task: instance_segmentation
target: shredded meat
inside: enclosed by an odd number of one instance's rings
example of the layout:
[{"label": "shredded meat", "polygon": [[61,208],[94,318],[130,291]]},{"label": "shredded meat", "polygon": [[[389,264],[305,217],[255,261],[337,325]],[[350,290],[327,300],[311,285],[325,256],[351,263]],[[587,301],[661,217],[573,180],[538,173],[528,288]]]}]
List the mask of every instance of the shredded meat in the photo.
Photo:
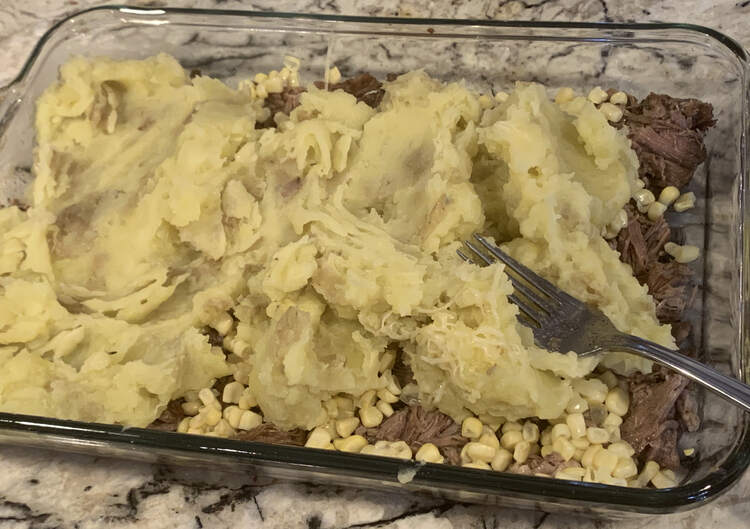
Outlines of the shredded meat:
[{"label": "shredded meat", "polygon": [[177,399],[169,402],[167,406],[161,414],[148,428],[165,431],[176,431],[179,424],[185,416],[181,406],[185,399]]},{"label": "shredded meat", "polygon": [[693,283],[693,273],[689,266],[672,260],[665,263],[656,261],[652,263],[647,273],[645,281],[649,288],[649,293],[653,296],[656,306],[656,316],[663,323],[679,322],[684,311],[691,303],[697,287]]},{"label": "shredded meat", "polygon": [[513,473],[528,475],[542,474],[553,475],[559,470],[577,465],[575,461],[567,461],[559,454],[555,452],[544,457],[540,455],[530,455],[524,463],[513,463],[508,470]]},{"label": "shredded meat", "polygon": [[286,86],[281,92],[268,94],[265,100],[265,106],[269,109],[270,113],[269,117],[264,121],[256,124],[256,129],[265,128],[271,128],[277,126],[274,117],[278,112],[288,115],[300,104],[300,95],[306,90],[302,87],[290,87]]},{"label": "shredded meat", "polygon": [[436,410],[427,411],[420,406],[409,406],[399,410],[382,422],[379,426],[372,428],[359,427],[356,433],[367,438],[368,442],[373,443],[379,440],[393,441],[404,440],[415,453],[424,443],[432,443],[440,449],[443,456],[452,464],[460,464],[460,450],[468,440],[460,435],[460,427],[448,416]]},{"label": "shredded meat", "polygon": [[304,446],[307,434],[304,430],[298,429],[288,431],[284,431],[269,423],[264,423],[257,427],[247,431],[238,432],[233,438],[238,440],[262,442],[274,444],[279,444],[299,446]]},{"label": "shredded meat", "polygon": [[621,427],[622,438],[628,442],[637,453],[645,452],[646,460],[650,458],[669,468],[675,468],[674,461],[679,462],[676,448],[677,436],[667,432],[670,428],[678,432],[679,423],[672,424],[669,420],[672,415],[678,398],[687,385],[688,380],[680,375],[657,368],[649,375],[636,374],[629,379],[631,398],[630,407]]},{"label": "shredded meat", "polygon": [[676,411],[682,425],[688,432],[696,432],[700,426],[700,419],[697,401],[694,390],[691,385],[681,393],[676,402]]},{"label": "shredded meat", "polygon": [[680,188],[689,182],[698,166],[705,160],[707,155],[703,141],[704,132],[714,124],[712,105],[693,99],[680,99],[661,94],[650,93],[641,103],[630,97],[625,109],[622,124],[628,126],[628,135],[640,162],[639,175],[653,186],[662,188],[671,185]]},{"label": "shredded meat", "polygon": [[[385,92],[382,88],[382,83],[369,73],[364,73],[355,77],[336,83],[329,84],[328,90],[332,91],[340,89],[352,95],[359,101],[363,102],[372,108],[376,108],[381,102]],[[325,85],[325,82],[317,81],[314,86],[322,89]]]}]

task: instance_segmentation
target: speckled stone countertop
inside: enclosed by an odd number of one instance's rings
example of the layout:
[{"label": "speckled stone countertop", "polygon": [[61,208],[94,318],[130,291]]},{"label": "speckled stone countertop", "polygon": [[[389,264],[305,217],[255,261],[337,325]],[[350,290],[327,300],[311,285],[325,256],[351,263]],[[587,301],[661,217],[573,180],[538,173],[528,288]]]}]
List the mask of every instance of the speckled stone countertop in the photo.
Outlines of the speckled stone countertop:
[{"label": "speckled stone countertop", "polygon": [[[159,467],[148,464],[0,446],[0,528],[91,528],[162,527],[197,528],[205,527],[280,528],[364,528],[368,527],[424,529],[459,528],[577,529],[694,528],[742,529],[750,526],[750,472],[734,489],[706,507],[682,514],[626,521],[589,520],[566,515],[459,504],[414,496],[280,482],[259,482],[243,475]],[[745,46],[750,46],[750,2],[730,0],[631,0],[625,3],[605,0],[456,1],[340,0],[282,0],[259,2],[216,0],[172,0],[169,6],[275,10],[368,15],[578,21],[653,21],[692,22],[716,28],[732,36]],[[15,75],[36,41],[54,22],[77,10],[112,2],[92,0],[11,0],[0,3],[0,85],[8,83]],[[163,6],[168,2],[129,2],[133,5]]]}]

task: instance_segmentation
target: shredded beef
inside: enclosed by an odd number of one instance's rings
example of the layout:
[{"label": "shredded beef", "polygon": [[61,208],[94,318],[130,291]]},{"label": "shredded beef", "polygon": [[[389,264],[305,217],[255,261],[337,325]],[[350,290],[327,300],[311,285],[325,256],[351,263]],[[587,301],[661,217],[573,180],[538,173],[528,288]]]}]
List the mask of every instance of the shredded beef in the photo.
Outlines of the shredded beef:
[{"label": "shredded beef", "polygon": [[148,428],[165,431],[176,431],[179,424],[185,416],[181,406],[185,399],[177,399],[169,402],[167,406],[161,414]]},{"label": "shredded beef", "polygon": [[[381,102],[385,92],[382,88],[382,83],[369,73],[364,73],[355,77],[336,83],[332,83],[328,85],[328,90],[332,91],[340,89],[352,95],[359,101],[363,102],[372,108],[376,108]],[[321,89],[325,87],[325,83],[321,81],[316,81],[315,86]]]},{"label": "shredded beef", "polygon": [[698,403],[691,385],[681,393],[676,402],[676,407],[677,415],[683,427],[689,432],[696,432],[700,426],[700,418],[698,408]]},{"label": "shredded beef", "polygon": [[247,431],[240,431],[232,437],[237,440],[263,442],[274,444],[279,444],[299,446],[304,446],[307,434],[304,430],[298,429],[288,431],[284,431],[269,423],[264,423],[257,427]]},{"label": "shredded beef", "polygon": [[[424,443],[432,443],[438,447],[445,458],[457,465],[460,461],[460,449],[468,440],[460,435],[460,426],[448,416],[436,410],[427,411],[420,406],[408,406],[397,411],[378,426],[373,428],[358,427],[356,433],[367,438],[368,442],[373,443],[379,440],[394,441],[404,440],[415,453]],[[457,450],[446,450],[452,448]]]},{"label": "shredded beef", "polygon": [[680,467],[680,462],[677,447],[678,440],[681,432],[679,423],[675,420],[669,420],[658,426],[658,432],[655,438],[646,448],[641,456],[644,461],[652,460],[657,462],[661,467],[676,470]]},{"label": "shredded beef", "polygon": [[698,165],[705,161],[707,155],[703,141],[704,132],[715,123],[712,105],[693,99],[680,99],[661,94],[650,93],[641,103],[630,97],[625,108],[622,124],[628,126],[628,136],[640,162],[639,175],[652,185],[661,188],[671,185],[680,188],[689,182]]},{"label": "shredded beef", "polygon": [[629,379],[631,402],[628,413],[624,419],[621,429],[622,438],[632,446],[637,454],[644,452],[646,459],[653,458],[661,465],[671,468],[675,460],[679,461],[676,448],[677,437],[665,430],[680,426],[675,420],[675,425],[668,421],[673,412],[676,401],[687,385],[688,380],[680,375],[656,367],[653,373],[646,375],[636,374]]},{"label": "shredded beef", "polygon": [[268,94],[264,104],[270,110],[270,116],[264,121],[256,124],[256,128],[271,128],[276,126],[274,116],[279,112],[288,115],[300,104],[300,94],[306,90],[302,87],[290,87],[286,86],[281,92]]},{"label": "shredded beef", "polygon": [[528,475],[544,474],[553,476],[557,471],[578,464],[573,461],[567,461],[559,454],[554,452],[544,457],[537,455],[530,455],[524,463],[515,463],[510,466],[508,470],[513,473]]},{"label": "shredded beef", "polygon": [[691,303],[697,287],[693,283],[693,274],[689,266],[672,260],[665,263],[657,261],[652,263],[648,271],[645,282],[649,288],[649,293],[653,296],[656,306],[656,315],[661,323],[679,322],[684,311]]}]

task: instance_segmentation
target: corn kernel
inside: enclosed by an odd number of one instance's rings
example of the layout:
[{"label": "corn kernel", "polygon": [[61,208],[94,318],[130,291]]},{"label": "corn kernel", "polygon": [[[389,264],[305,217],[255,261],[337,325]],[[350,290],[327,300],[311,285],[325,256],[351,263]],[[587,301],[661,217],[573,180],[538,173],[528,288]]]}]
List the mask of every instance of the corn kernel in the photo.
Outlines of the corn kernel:
[{"label": "corn kernel", "polygon": [[531,443],[535,443],[539,441],[540,435],[538,425],[529,421],[523,424],[522,433],[523,440]]},{"label": "corn kernel", "polygon": [[513,453],[513,459],[518,463],[524,463],[528,459],[530,452],[530,443],[527,441],[520,441],[515,445]]},{"label": "corn kernel", "polygon": [[259,414],[248,410],[244,410],[240,418],[238,425],[238,429],[245,430],[250,430],[259,426],[262,424],[262,416]]},{"label": "corn kernel", "polygon": [[573,89],[569,87],[561,87],[557,92],[554,99],[555,103],[559,104],[563,104],[568,102],[574,99],[575,93]]},{"label": "corn kernel", "polygon": [[611,371],[608,370],[601,374],[597,377],[611,390],[613,388],[618,385],[618,381],[616,375]]},{"label": "corn kernel", "polygon": [[608,410],[613,413],[622,417],[627,414],[630,402],[630,398],[628,393],[619,387],[617,387],[610,390],[606,397],[605,404]]},{"label": "corn kernel", "polygon": [[685,245],[681,246],[671,242],[664,245],[665,252],[673,256],[676,262],[685,264],[691,262],[698,258],[700,251],[698,247],[691,245]]},{"label": "corn kernel", "polygon": [[621,441],[621,432],[619,426],[605,426],[604,429],[608,432],[609,436],[609,441],[612,442]]},{"label": "corn kernel", "polygon": [[396,356],[394,352],[386,350],[379,359],[378,372],[383,373],[391,369],[394,365]]},{"label": "corn kernel", "polygon": [[663,216],[667,208],[668,207],[658,201],[652,203],[648,208],[647,212],[647,216],[651,221],[655,221],[659,218]]},{"label": "corn kernel", "polygon": [[361,395],[359,399],[359,408],[363,408],[374,407],[376,400],[376,390],[368,390]]},{"label": "corn kernel", "polygon": [[462,467],[480,469],[487,470],[491,469],[490,465],[488,463],[479,461],[473,461],[466,463],[462,464]]},{"label": "corn kernel", "polygon": [[566,413],[582,413],[588,410],[589,408],[588,402],[580,396],[574,396],[569,402],[566,408]]},{"label": "corn kernel", "polygon": [[600,451],[604,450],[602,446],[598,444],[594,444],[584,451],[584,453],[581,459],[581,463],[584,467],[589,468],[593,468],[594,460],[596,456]]},{"label": "corn kernel", "polygon": [[627,104],[627,94],[621,91],[620,91],[613,93],[609,100],[612,103],[618,105],[623,105]]},{"label": "corn kernel", "polygon": [[341,74],[338,68],[335,66],[328,70],[325,76],[325,82],[334,84],[340,82],[341,78]]},{"label": "corn kernel", "polygon": [[213,432],[222,437],[229,437],[235,434],[235,430],[234,430],[226,419],[221,419],[214,428]]},{"label": "corn kernel", "polygon": [[319,448],[323,448],[327,446],[331,443],[331,436],[329,432],[325,429],[320,427],[316,427],[309,435],[307,440],[305,444],[306,447]]},{"label": "corn kernel", "polygon": [[637,209],[642,213],[647,213],[649,206],[655,202],[655,197],[651,191],[647,189],[641,189],[635,193],[633,198],[635,199]]},{"label": "corn kernel", "polygon": [[338,413],[338,418],[340,419],[353,417],[355,408],[354,401],[350,398],[341,396],[337,396],[335,399],[337,405]]},{"label": "corn kernel", "polygon": [[383,418],[383,414],[380,410],[373,406],[364,407],[359,409],[359,415],[362,425],[368,428],[378,426],[382,422]]},{"label": "corn kernel", "polygon": [[466,446],[466,455],[473,461],[481,461],[489,463],[495,456],[497,450],[493,447],[477,442],[469,442]]},{"label": "corn kernel", "polygon": [[504,103],[509,98],[509,94],[503,91],[499,91],[497,92],[496,92],[494,97],[496,101],[500,103]]},{"label": "corn kernel", "polygon": [[240,418],[243,412],[238,406],[227,406],[223,411],[223,418],[234,428],[238,428]]},{"label": "corn kernel", "polygon": [[501,448],[496,451],[495,457],[491,460],[491,468],[496,471],[505,471],[508,467],[513,458],[513,455],[510,451],[503,448]]},{"label": "corn kernel", "polygon": [[589,427],[586,432],[586,436],[590,443],[595,444],[603,444],[609,442],[610,438],[609,432],[603,428],[593,427]]},{"label": "corn kernel", "polygon": [[483,425],[481,421],[474,417],[468,417],[462,422],[461,435],[470,439],[478,439],[481,434],[483,429]]},{"label": "corn kernel", "polygon": [[200,403],[196,401],[188,401],[182,403],[181,407],[183,411],[186,415],[194,416],[194,415],[198,414],[200,407]]},{"label": "corn kernel", "polygon": [[387,401],[379,400],[376,405],[376,408],[382,413],[384,417],[389,417],[393,415],[394,411],[392,407]]},{"label": "corn kernel", "polygon": [[670,205],[677,200],[680,195],[679,189],[674,186],[667,186],[663,188],[659,196],[658,201],[666,206]]},{"label": "corn kernel", "polygon": [[523,428],[521,424],[515,421],[510,421],[503,424],[502,429],[501,428],[502,433],[506,433],[510,431],[522,431],[522,427]]},{"label": "corn kernel", "polygon": [[629,457],[625,458],[622,457],[618,459],[618,462],[613,471],[612,476],[616,478],[621,478],[628,479],[636,476],[638,472],[637,467],[633,459]]},{"label": "corn kernel", "polygon": [[355,417],[350,417],[337,420],[335,424],[336,433],[343,438],[349,437],[356,429],[359,426],[360,422],[359,418]]},{"label": "corn kernel", "polygon": [[204,413],[205,419],[205,423],[209,426],[215,426],[222,418],[222,412],[214,408],[206,408],[206,410]]},{"label": "corn kernel", "polygon": [[587,438],[588,437],[580,437],[571,440],[571,444],[577,449],[586,450],[591,444]]},{"label": "corn kernel", "polygon": [[615,468],[618,462],[619,458],[615,455],[611,453],[606,450],[601,450],[594,455],[593,465],[594,469],[599,470],[608,474],[611,475]]},{"label": "corn kernel", "polygon": [[600,104],[599,110],[609,122],[615,123],[620,121],[623,115],[623,111],[617,106],[608,102]]},{"label": "corn kernel", "polygon": [[680,212],[685,211],[694,207],[696,198],[693,192],[689,192],[681,195],[674,203],[673,207],[675,211]]},{"label": "corn kernel", "polygon": [[216,397],[212,391],[208,388],[204,388],[199,391],[198,396],[200,400],[205,406],[209,406],[213,402],[216,400]]},{"label": "corn kernel", "polygon": [[552,444],[543,446],[542,447],[540,451],[540,455],[543,457],[546,457],[550,455],[555,452],[554,451]]},{"label": "corn kernel", "polygon": [[683,454],[688,457],[692,456],[695,453],[695,449],[693,448],[688,448],[683,450]]},{"label": "corn kernel", "polygon": [[583,437],[586,433],[586,426],[584,416],[580,413],[574,413],[568,415],[566,419],[566,423],[569,429],[572,438],[578,438]]},{"label": "corn kernel", "polygon": [[572,437],[571,433],[571,429],[569,427],[566,423],[561,423],[553,426],[551,433],[551,437],[553,442],[561,437],[568,438],[568,439]]},{"label": "corn kernel", "polygon": [[656,488],[661,489],[674,487],[677,485],[676,481],[671,479],[666,475],[665,476],[664,471],[659,471],[651,480],[651,482]]},{"label": "corn kernel", "polygon": [[478,442],[485,445],[490,446],[496,449],[500,448],[500,442],[495,433],[490,431],[489,433],[483,433],[480,437]]},{"label": "corn kernel", "polygon": [[612,413],[608,413],[607,417],[605,419],[602,424],[605,428],[611,426],[620,426],[623,421],[622,417],[616,414]]},{"label": "corn kernel", "polygon": [[551,432],[551,427],[547,427],[541,432],[540,437],[540,441],[543,446],[550,445],[551,445],[552,441]]},{"label": "corn kernel", "polygon": [[420,461],[432,463],[444,463],[444,457],[440,453],[438,449],[434,444],[430,443],[425,443],[420,447],[415,455],[415,460]]},{"label": "corn kernel", "polygon": [[554,478],[559,479],[574,481],[578,481],[582,480],[587,470],[582,467],[566,467],[555,472]]},{"label": "corn kernel", "polygon": [[516,430],[512,430],[504,433],[500,439],[501,446],[506,449],[509,450],[513,449],[517,443],[523,441],[523,436],[521,432]]},{"label": "corn kernel", "polygon": [[595,104],[600,104],[608,99],[608,94],[601,87],[597,86],[590,91],[588,95],[588,100]]},{"label": "corn kernel", "polygon": [[575,453],[576,449],[571,443],[568,438],[562,437],[558,437],[553,443],[553,447],[554,451],[561,455],[567,462],[572,458]]},{"label": "corn kernel", "polygon": [[381,389],[377,391],[377,397],[381,400],[387,403],[392,404],[398,402],[399,398],[395,395],[386,389]]},{"label": "corn kernel", "polygon": [[607,385],[595,378],[590,379],[576,379],[573,384],[573,388],[584,398],[588,401],[590,406],[593,403],[604,403],[608,390]]},{"label": "corn kernel", "polygon": [[628,458],[632,457],[635,453],[635,451],[631,445],[625,441],[620,440],[612,443],[607,447],[607,450],[621,458]]},{"label": "corn kernel", "polygon": [[190,420],[192,420],[188,417],[186,417],[182,419],[178,425],[177,430],[178,433],[187,433],[190,427]]},{"label": "corn kernel", "polygon": [[332,442],[334,446],[338,451],[357,453],[365,446],[369,443],[367,441],[362,435],[352,435],[345,438],[340,439],[336,439]]},{"label": "corn kernel", "polygon": [[244,386],[238,382],[231,382],[225,385],[223,392],[222,397],[223,402],[237,404],[239,400],[243,394],[244,390]]}]

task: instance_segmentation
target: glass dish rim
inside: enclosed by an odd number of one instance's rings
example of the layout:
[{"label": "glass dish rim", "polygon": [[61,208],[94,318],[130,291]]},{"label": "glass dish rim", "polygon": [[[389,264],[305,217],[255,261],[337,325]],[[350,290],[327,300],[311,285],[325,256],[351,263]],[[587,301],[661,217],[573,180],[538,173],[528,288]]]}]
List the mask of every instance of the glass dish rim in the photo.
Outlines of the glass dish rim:
[{"label": "glass dish rim", "polygon": [[[167,449],[189,454],[223,458],[242,457],[249,464],[291,464],[313,471],[341,474],[396,482],[398,473],[406,468],[418,469],[412,484],[449,490],[466,490],[480,494],[493,495],[510,492],[531,497],[537,501],[570,500],[642,514],[661,514],[691,509],[702,505],[724,493],[744,474],[750,464],[750,421],[745,420],[731,455],[715,471],[700,480],[670,489],[634,489],[505,473],[489,472],[446,465],[436,465],[290,446],[198,436],[140,428],[65,420],[0,412],[0,431],[24,432],[44,437],[94,442],[104,446],[108,444],[136,446],[149,450]],[[470,26],[503,29],[528,29],[656,32],[667,30],[681,30],[708,37],[733,53],[747,76],[750,57],[744,47],[732,38],[712,28],[688,23],[621,23],[599,22],[509,21],[433,18],[406,18],[261,11],[158,7],[136,7],[115,4],[98,6],[74,12],[52,25],[38,40],[15,78],[0,88],[0,94],[24,82],[47,42],[71,19],[99,12],[122,12],[133,15],[167,16],[171,15],[237,17],[257,19],[311,20],[321,22],[362,23],[378,25],[445,27]],[[742,290],[746,288],[743,222],[740,227],[738,253],[741,257],[739,280]],[[739,215],[744,219],[747,170],[746,164],[739,191]],[[747,158],[747,134],[743,134],[740,150],[744,162]],[[740,308],[739,325],[744,323],[746,302]],[[427,32],[422,38],[439,38],[443,35]],[[592,39],[572,38],[578,42]],[[530,35],[529,40],[543,40]],[[748,103],[746,98],[743,102],[746,111]],[[0,116],[1,123],[7,116]]]}]

